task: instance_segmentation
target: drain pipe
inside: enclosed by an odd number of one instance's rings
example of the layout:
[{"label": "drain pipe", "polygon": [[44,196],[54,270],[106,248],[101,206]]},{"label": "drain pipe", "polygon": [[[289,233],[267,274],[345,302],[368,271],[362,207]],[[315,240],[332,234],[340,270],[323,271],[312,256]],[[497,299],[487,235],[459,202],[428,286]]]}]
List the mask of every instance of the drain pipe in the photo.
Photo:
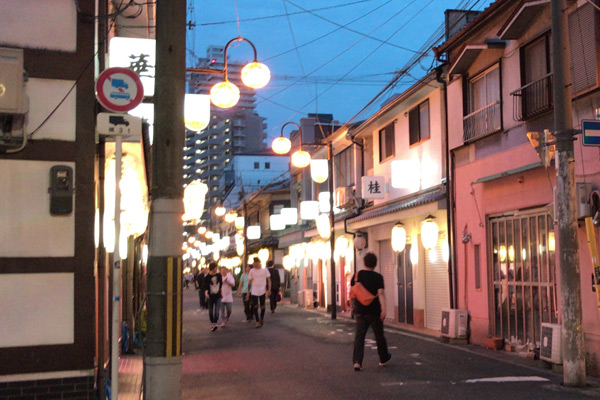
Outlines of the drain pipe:
[{"label": "drain pipe", "polygon": [[445,165],[446,187],[447,231],[449,250],[450,253],[448,261],[449,294],[450,300],[450,308],[454,310],[457,306],[456,296],[457,294],[456,273],[456,253],[454,249],[455,240],[454,229],[454,225],[453,182],[452,178],[454,168],[451,166],[449,146],[448,116],[447,103],[448,105],[447,90],[447,84],[445,80],[442,76],[443,65],[439,65],[436,69],[436,81],[442,84],[442,88],[444,105],[442,109],[444,113],[444,156],[446,160]]}]

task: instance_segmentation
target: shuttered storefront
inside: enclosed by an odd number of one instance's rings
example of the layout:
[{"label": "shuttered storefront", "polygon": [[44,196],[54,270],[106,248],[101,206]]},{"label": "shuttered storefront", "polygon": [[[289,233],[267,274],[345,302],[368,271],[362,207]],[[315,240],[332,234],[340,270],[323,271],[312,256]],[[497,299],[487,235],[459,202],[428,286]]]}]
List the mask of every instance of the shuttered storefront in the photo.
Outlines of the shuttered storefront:
[{"label": "shuttered storefront", "polygon": [[449,307],[448,264],[443,259],[443,253],[442,248],[443,244],[446,240],[446,236],[445,232],[440,232],[437,244],[435,248],[430,250],[425,250],[424,260],[425,274],[425,327],[431,329],[440,330],[441,326],[441,309]]},{"label": "shuttered storefront", "polygon": [[385,289],[385,295],[387,318],[395,319],[395,306],[397,306],[396,271],[395,253],[391,246],[391,240],[379,241],[379,256],[378,265],[379,273],[383,274]]}]

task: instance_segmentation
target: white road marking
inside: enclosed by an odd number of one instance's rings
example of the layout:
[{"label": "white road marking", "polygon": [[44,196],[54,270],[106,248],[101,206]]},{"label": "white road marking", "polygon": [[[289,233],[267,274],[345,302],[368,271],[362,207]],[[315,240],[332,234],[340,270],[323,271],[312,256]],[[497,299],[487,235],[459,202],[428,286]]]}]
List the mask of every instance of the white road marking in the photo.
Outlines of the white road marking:
[{"label": "white road marking", "polygon": [[380,384],[383,386],[403,386],[404,384],[404,382],[389,382],[385,383],[385,382]]},{"label": "white road marking", "polygon": [[397,349],[397,347],[395,346],[392,346],[388,347],[388,349]]},{"label": "white road marking", "polygon": [[471,379],[464,381],[467,383],[490,383],[488,382],[496,383],[519,382],[542,382],[549,381],[549,379],[541,377],[535,376],[508,376],[506,377],[495,377],[491,378]]}]

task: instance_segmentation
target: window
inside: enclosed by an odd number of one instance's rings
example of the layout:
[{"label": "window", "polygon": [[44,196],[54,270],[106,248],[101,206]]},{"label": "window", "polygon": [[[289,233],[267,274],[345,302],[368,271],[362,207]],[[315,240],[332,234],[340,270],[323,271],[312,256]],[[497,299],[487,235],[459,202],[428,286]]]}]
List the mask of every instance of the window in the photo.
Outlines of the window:
[{"label": "window", "polygon": [[254,162],[254,169],[259,169],[259,162]]},{"label": "window", "polygon": [[395,145],[394,128],[394,121],[379,131],[379,159],[380,163],[385,161],[390,158],[394,156]]},{"label": "window", "polygon": [[334,157],[334,168],[335,182],[337,187],[341,187],[355,185],[354,165],[353,148],[352,146],[345,149]]},{"label": "window", "polygon": [[265,162],[265,169],[270,169],[270,162]]},{"label": "window", "polygon": [[466,142],[486,136],[495,132],[501,129],[500,69],[498,63],[487,70],[470,80],[467,84],[467,115],[463,118],[464,140]]},{"label": "window", "polygon": [[595,33],[596,31],[596,18],[593,4],[586,3],[574,12],[569,15],[569,22],[568,20],[570,45],[572,88],[572,94],[576,94],[597,86],[597,41]]},{"label": "window", "polygon": [[412,145],[416,144],[430,137],[430,126],[429,105],[429,101],[427,100],[409,111],[409,144]]}]

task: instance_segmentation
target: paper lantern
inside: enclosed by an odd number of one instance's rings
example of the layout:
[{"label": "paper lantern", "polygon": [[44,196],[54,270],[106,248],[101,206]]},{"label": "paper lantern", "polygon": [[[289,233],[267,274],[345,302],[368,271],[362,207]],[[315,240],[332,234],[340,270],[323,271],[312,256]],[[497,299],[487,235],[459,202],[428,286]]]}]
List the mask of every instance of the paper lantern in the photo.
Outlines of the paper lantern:
[{"label": "paper lantern", "polygon": [[430,249],[435,247],[437,243],[438,239],[438,228],[437,224],[433,221],[434,217],[430,215],[426,219],[422,224],[421,231],[421,238],[424,249]]},{"label": "paper lantern", "polygon": [[326,181],[328,177],[328,160],[324,159],[314,159],[310,161],[311,179],[317,183],[322,183]]},{"label": "paper lantern", "polygon": [[193,131],[198,132],[207,127],[210,120],[210,96],[202,94],[194,94],[186,93],[184,100],[184,124],[187,129]]},{"label": "paper lantern", "polygon": [[243,229],[244,227],[245,221],[243,216],[242,216],[235,218],[235,227],[238,229]]},{"label": "paper lantern", "polygon": [[329,192],[320,192],[318,196],[319,206],[319,208],[320,212],[325,213],[329,213],[331,208],[330,205],[330,197],[331,197]]},{"label": "paper lantern", "polygon": [[301,201],[300,204],[300,215],[301,219],[308,220],[316,220],[319,214],[319,201]]},{"label": "paper lantern", "polygon": [[226,211],[226,208],[223,206],[217,206],[214,211],[215,215],[217,216],[221,216],[225,215]]},{"label": "paper lantern", "polygon": [[183,219],[186,220],[196,220],[200,219],[204,211],[205,197],[208,192],[208,186],[204,183],[198,180],[196,180],[185,186],[183,199],[185,212]]},{"label": "paper lantern", "polygon": [[285,269],[288,271],[290,271],[295,266],[295,262],[294,258],[289,255],[285,255],[282,260],[284,268]]},{"label": "paper lantern", "polygon": [[248,239],[252,239],[252,240],[256,239],[260,239],[261,235],[261,229],[260,225],[255,225],[251,226],[248,226],[247,229],[247,235]]},{"label": "paper lantern", "polygon": [[402,224],[398,223],[392,228],[391,237],[391,243],[393,250],[397,252],[401,252],[405,249],[406,241],[406,231]]},{"label": "paper lantern", "polygon": [[418,264],[418,246],[416,245],[416,241],[413,241],[413,243],[415,243],[412,247],[411,245],[410,256],[410,260],[412,265],[415,266]]},{"label": "paper lantern", "polygon": [[258,257],[261,261],[263,264],[267,262],[270,254],[268,249],[264,248],[261,248],[258,252]]},{"label": "paper lantern", "polygon": [[323,214],[319,215],[316,221],[317,230],[319,234],[322,238],[327,239],[331,236],[331,227],[330,223],[329,216],[328,214]]},{"label": "paper lantern", "polygon": [[274,231],[279,230],[281,230],[285,229],[285,224],[283,216],[279,214],[275,214],[270,216],[270,229]]},{"label": "paper lantern", "polygon": [[280,213],[284,221],[285,225],[296,225],[298,221],[298,212],[297,208],[282,208]]},{"label": "paper lantern", "polygon": [[230,213],[225,214],[224,220],[228,223],[231,223],[235,221],[237,217],[237,212],[233,211],[228,212]]}]

